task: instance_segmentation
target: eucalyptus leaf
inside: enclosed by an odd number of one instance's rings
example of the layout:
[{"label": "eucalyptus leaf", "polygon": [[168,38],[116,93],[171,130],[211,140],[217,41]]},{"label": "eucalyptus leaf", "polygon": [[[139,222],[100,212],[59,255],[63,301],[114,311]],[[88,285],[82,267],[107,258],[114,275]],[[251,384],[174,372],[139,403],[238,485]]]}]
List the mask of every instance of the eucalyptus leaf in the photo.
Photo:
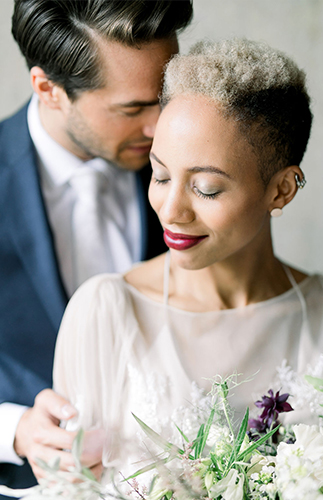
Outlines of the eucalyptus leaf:
[{"label": "eucalyptus leaf", "polygon": [[171,443],[166,440],[147,425],[140,419],[136,415],[132,414],[141,427],[142,429],[151,440],[157,445],[161,447],[164,451],[171,452],[174,454],[180,454],[180,455],[184,454],[184,450],[183,450],[179,448],[175,445]]},{"label": "eucalyptus leaf", "polygon": [[97,482],[97,480],[93,473],[92,474],[91,470],[85,467],[83,467],[81,473],[84,476],[92,481]]},{"label": "eucalyptus leaf", "polygon": [[133,479],[144,473],[154,469],[161,464],[165,464],[170,461],[175,457],[170,456],[163,459],[161,459],[146,466],[138,470],[134,473],[126,478],[123,479],[123,481],[129,481],[127,480]]},{"label": "eucalyptus leaf", "polygon": [[309,375],[305,375],[304,377],[306,381],[310,384],[318,391],[323,392],[323,379],[315,377]]},{"label": "eucalyptus leaf", "polygon": [[83,429],[80,429],[77,434],[72,444],[72,450],[71,450],[74,461],[77,469],[80,471],[82,470],[82,467],[80,459],[82,452],[83,447],[84,433]]}]

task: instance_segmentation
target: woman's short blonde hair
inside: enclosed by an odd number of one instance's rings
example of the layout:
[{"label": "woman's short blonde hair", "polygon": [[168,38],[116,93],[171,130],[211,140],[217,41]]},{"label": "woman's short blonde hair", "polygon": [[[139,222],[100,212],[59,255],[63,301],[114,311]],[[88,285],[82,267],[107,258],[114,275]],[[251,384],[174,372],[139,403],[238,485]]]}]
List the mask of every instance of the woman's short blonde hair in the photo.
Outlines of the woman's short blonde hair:
[{"label": "woman's short blonde hair", "polygon": [[237,38],[216,42],[200,42],[193,46],[188,55],[177,55],[167,64],[162,99],[163,104],[182,94],[204,95],[212,99],[225,117],[231,117],[235,119],[240,129],[254,149],[259,161],[259,170],[263,181],[266,186],[273,174],[287,166],[300,164],[306,148],[311,128],[312,116],[309,106],[310,101],[305,84],[305,73],[284,53],[269,46],[265,43]]}]

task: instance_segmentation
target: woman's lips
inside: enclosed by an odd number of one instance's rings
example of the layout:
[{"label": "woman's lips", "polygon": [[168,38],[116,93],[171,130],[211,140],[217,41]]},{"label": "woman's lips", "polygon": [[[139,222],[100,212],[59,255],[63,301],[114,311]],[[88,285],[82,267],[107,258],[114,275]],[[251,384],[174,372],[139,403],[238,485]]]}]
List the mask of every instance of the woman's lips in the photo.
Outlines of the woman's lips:
[{"label": "woman's lips", "polygon": [[164,228],[164,241],[168,247],[177,250],[185,250],[190,248],[196,245],[201,241],[207,237],[207,235],[199,236],[187,235],[178,233],[174,233]]}]

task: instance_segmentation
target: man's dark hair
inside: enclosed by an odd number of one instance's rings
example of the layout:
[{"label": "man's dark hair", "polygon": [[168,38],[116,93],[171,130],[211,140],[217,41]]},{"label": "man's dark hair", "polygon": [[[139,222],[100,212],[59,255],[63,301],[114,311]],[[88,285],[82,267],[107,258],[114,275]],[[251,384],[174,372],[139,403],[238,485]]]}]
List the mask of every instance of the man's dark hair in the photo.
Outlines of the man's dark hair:
[{"label": "man's dark hair", "polygon": [[192,0],[16,0],[12,20],[12,33],[26,59],[29,69],[35,66],[41,67],[51,81],[64,89],[71,100],[75,99],[82,91],[100,89],[104,84],[100,70],[100,63],[98,38],[119,42],[127,46],[139,47],[144,44],[158,40],[168,39],[173,37],[190,23],[193,13]]}]

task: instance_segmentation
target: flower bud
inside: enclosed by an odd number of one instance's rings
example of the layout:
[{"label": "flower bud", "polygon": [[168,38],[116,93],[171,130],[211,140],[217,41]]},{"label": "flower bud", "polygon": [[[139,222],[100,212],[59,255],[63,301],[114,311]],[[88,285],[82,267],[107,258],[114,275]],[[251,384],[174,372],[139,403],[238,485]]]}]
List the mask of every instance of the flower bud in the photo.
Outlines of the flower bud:
[{"label": "flower bud", "polygon": [[215,473],[212,471],[208,471],[205,476],[205,485],[207,490],[209,491],[212,486],[214,482],[215,477]]}]

